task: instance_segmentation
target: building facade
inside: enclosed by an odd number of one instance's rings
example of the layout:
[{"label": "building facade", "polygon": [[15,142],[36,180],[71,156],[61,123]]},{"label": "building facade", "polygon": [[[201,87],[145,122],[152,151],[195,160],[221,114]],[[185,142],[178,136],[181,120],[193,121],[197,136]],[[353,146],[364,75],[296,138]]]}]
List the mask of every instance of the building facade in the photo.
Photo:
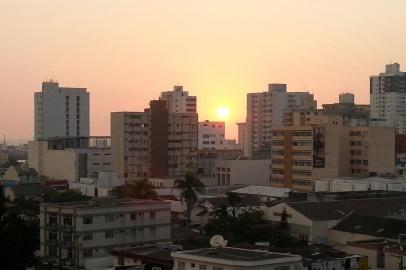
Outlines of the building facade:
[{"label": "building facade", "polygon": [[188,173],[193,173],[197,172],[198,117],[196,113],[170,113],[167,107],[166,101],[160,100],[150,102],[150,108],[142,112],[112,112],[111,117],[112,153],[114,170],[118,172],[119,176],[128,181],[151,177],[181,177]]},{"label": "building facade", "polygon": [[302,109],[317,109],[317,103],[314,99],[313,95],[307,92],[287,92],[286,84],[268,84],[268,92],[252,93],[248,93],[247,98],[246,136],[247,140],[246,147],[244,147],[244,151],[248,157],[251,157],[255,152],[263,150],[270,150],[270,146],[272,133],[271,132],[272,128],[277,127],[282,125],[283,115],[287,110]]},{"label": "building facade", "polygon": [[389,127],[343,126],[342,117],[328,116],[329,121],[319,125],[295,126],[287,126],[274,129],[272,140],[272,166],[271,185],[279,187],[286,187],[306,191],[313,191],[315,179],[330,177],[360,177],[384,175],[395,175],[395,138],[394,129]]},{"label": "building facade", "polygon": [[163,100],[167,102],[169,112],[172,113],[197,113],[197,100],[196,96],[189,96],[189,95],[188,91],[184,91],[182,86],[174,86],[174,87],[173,91],[169,91],[163,92],[161,93],[160,100]]},{"label": "building facade", "polygon": [[252,160],[244,159],[242,160],[216,160],[214,173],[217,186],[231,186],[238,185],[242,186],[253,185],[269,185],[270,181],[271,167],[271,160],[267,159],[263,160]]},{"label": "building facade", "polygon": [[52,81],[42,83],[42,91],[34,93],[34,133],[35,140],[52,138],[55,137],[88,137],[90,132],[89,123],[89,94],[86,88],[76,88],[60,87],[58,83],[51,80]]},{"label": "building facade", "polygon": [[39,175],[52,179],[63,180],[67,180],[70,182],[79,182],[79,179],[87,177],[97,179],[99,172],[105,171],[108,172],[112,170],[111,149],[108,143],[100,143],[92,144],[93,140],[100,141],[109,141],[110,137],[96,137],[86,138],[82,137],[70,138],[57,138],[45,140],[30,141],[28,144],[28,159],[29,167],[36,170]]},{"label": "building facade", "polygon": [[42,204],[40,208],[40,253],[43,260],[51,264],[78,269],[88,269],[112,267],[113,259],[109,252],[114,248],[132,245],[150,244],[160,242],[170,241],[170,206],[169,202],[159,201],[99,199],[84,202],[68,203]]},{"label": "building facade", "polygon": [[404,134],[406,133],[405,125],[406,121],[406,73],[400,71],[400,65],[397,63],[386,65],[386,71],[376,76],[371,76],[370,81],[371,118],[371,124],[381,126],[395,127],[397,133]]},{"label": "building facade", "polygon": [[227,146],[225,138],[225,122],[215,122],[207,120],[203,122],[199,122],[198,135],[198,149],[203,150],[214,149],[212,150],[226,149]]},{"label": "building facade", "polygon": [[267,269],[272,270],[296,270],[303,269],[302,258],[299,256],[287,254],[255,250],[243,249],[227,247],[220,247],[218,248],[206,248],[195,250],[173,252],[172,255],[174,259],[174,269],[185,270],[203,269],[210,270],[223,270],[242,269],[263,270]]}]

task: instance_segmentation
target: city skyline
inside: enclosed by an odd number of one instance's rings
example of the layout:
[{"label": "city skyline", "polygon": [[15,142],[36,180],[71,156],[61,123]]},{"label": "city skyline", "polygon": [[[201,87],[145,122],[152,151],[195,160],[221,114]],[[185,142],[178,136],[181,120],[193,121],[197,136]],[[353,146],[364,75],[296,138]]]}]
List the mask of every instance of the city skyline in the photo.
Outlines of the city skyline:
[{"label": "city skyline", "polygon": [[[141,111],[148,106],[150,100],[158,99],[160,92],[172,89],[173,85],[183,85],[185,89],[197,97],[198,121],[219,120],[216,110],[222,106],[230,108],[230,115],[226,122],[226,137],[237,138],[237,123],[246,120],[246,93],[266,91],[268,83],[278,82],[287,84],[292,91],[310,91],[320,104],[335,102],[339,92],[349,91],[355,94],[357,103],[369,103],[369,77],[383,72],[385,64],[392,62],[406,63],[406,57],[402,51],[406,44],[406,38],[399,35],[406,19],[401,16],[406,4],[402,1],[392,1],[390,5],[380,1],[341,1],[336,3],[289,1],[278,3],[274,1],[258,1],[256,6],[240,1],[193,3],[185,1],[175,1],[158,3],[122,1],[113,5],[108,1],[96,1],[89,1],[85,3],[63,2],[56,4],[49,1],[40,7],[33,1],[24,1],[17,3],[0,2],[0,24],[5,25],[4,39],[0,46],[0,87],[3,98],[0,99],[0,113],[3,124],[0,134],[7,134],[8,141],[32,139],[33,135],[33,93],[39,90],[42,81],[54,78],[63,86],[87,88],[91,96],[90,113],[91,135],[109,135],[110,111]],[[13,124],[7,120],[9,115],[13,115]]]}]

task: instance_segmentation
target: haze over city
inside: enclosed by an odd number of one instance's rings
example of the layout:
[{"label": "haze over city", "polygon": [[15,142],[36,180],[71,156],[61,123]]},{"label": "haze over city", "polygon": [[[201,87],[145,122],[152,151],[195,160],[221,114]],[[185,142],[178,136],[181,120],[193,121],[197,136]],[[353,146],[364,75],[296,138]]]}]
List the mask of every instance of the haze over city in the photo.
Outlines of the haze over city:
[{"label": "haze over city", "polygon": [[198,107],[199,119],[220,120],[216,111],[222,106],[230,109],[227,119],[227,137],[236,138],[236,122],[245,120],[246,93],[254,91],[266,91],[268,83],[275,82],[287,83],[290,91],[309,91],[316,96],[319,104],[335,102],[339,92],[349,91],[355,94],[358,103],[369,103],[369,76],[381,72],[384,65],[391,62],[406,63],[404,51],[406,40],[404,33],[406,2],[401,0],[388,2],[375,0],[349,1],[254,1],[158,1],[108,1],[100,0],[78,1],[42,1],[40,6],[37,1],[0,1],[0,23],[2,30],[2,41],[0,45],[0,111],[2,126],[1,134],[6,134],[10,141],[33,139],[33,114],[32,93],[41,89],[41,82],[53,78],[63,86],[86,87],[91,94],[91,134],[109,135],[110,111],[140,111],[147,107],[150,100],[158,98],[161,91],[171,90],[174,85],[181,85],[192,94],[198,96]]}]

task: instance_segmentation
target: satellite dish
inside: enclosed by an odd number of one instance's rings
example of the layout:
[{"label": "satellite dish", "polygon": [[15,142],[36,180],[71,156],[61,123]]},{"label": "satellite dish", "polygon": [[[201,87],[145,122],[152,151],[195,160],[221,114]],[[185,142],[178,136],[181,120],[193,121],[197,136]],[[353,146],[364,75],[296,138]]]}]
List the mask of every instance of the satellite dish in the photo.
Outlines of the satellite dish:
[{"label": "satellite dish", "polygon": [[215,236],[211,237],[210,241],[210,245],[213,247],[226,247],[228,243],[228,241],[224,239],[222,235],[213,235]]}]

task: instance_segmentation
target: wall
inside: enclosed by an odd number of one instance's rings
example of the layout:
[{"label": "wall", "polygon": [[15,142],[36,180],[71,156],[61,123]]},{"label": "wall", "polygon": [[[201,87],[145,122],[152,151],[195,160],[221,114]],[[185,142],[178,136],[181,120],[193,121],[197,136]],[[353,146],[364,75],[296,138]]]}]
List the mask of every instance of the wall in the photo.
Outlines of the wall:
[{"label": "wall", "polygon": [[271,171],[270,167],[271,165],[271,160],[216,160],[216,166],[215,173],[217,181],[219,186],[230,185],[270,185],[269,179]]}]

